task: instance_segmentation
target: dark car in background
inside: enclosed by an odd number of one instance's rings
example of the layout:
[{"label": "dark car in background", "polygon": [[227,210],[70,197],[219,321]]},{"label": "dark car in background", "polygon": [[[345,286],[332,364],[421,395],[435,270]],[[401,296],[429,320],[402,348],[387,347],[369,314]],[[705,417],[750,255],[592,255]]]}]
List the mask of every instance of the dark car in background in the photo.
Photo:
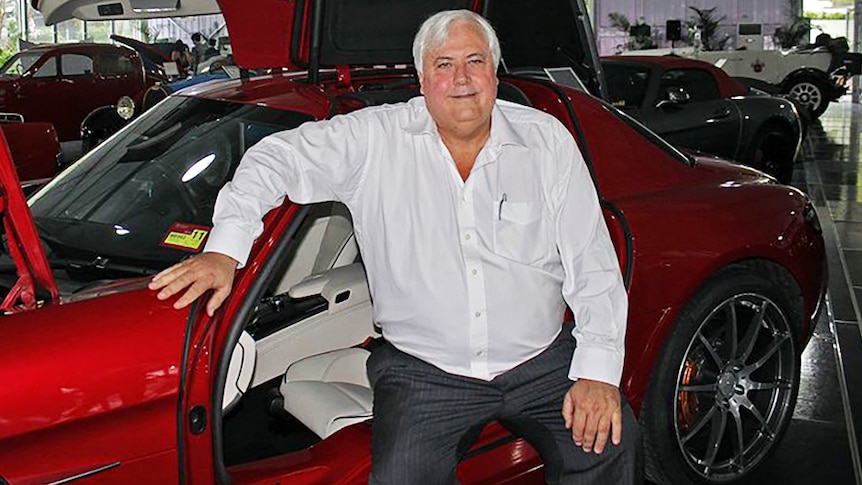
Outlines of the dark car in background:
[{"label": "dark car in background", "polygon": [[139,54],[131,49],[114,45],[82,43],[73,44],[41,45],[21,52],[13,56],[0,69],[0,111],[20,114],[26,122],[47,122],[53,124],[61,143],[76,142],[80,139],[81,124],[90,113],[100,107],[117,105],[122,99],[124,103],[140,103],[144,93],[156,80],[145,71]]},{"label": "dark car in background", "polygon": [[794,101],[752,90],[716,67],[706,62],[674,56],[618,56],[602,58],[602,65],[607,82],[609,98],[612,104],[639,121],[674,145],[730,159],[763,170],[784,183],[790,182],[804,127]]}]

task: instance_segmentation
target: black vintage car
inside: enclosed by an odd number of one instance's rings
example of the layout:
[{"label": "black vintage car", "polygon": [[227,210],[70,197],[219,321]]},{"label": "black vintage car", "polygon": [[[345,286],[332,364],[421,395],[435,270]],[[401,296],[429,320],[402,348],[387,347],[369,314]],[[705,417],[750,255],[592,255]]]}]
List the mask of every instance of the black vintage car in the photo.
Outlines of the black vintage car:
[{"label": "black vintage car", "polygon": [[803,122],[794,101],[772,96],[749,88],[729,76],[722,70],[706,62],[674,56],[620,56],[603,58],[601,62],[607,82],[609,100],[618,108],[630,115],[673,144],[682,147],[728,158],[765,171],[785,184],[792,178],[793,166],[803,133]]}]

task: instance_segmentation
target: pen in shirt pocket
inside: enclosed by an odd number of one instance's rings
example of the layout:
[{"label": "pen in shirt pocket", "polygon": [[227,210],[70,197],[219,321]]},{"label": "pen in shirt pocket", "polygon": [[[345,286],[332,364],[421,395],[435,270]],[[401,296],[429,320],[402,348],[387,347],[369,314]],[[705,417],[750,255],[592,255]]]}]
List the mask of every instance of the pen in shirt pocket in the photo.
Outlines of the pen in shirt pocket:
[{"label": "pen in shirt pocket", "polygon": [[503,203],[507,201],[507,194],[503,193],[499,204],[498,213],[498,220],[501,220]]}]

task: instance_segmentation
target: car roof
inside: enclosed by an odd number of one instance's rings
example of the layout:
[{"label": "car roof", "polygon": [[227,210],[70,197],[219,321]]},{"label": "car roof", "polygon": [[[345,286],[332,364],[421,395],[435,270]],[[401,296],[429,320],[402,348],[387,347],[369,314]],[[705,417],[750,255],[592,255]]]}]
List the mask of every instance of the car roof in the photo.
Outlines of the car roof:
[{"label": "car roof", "polygon": [[681,57],[676,55],[652,56],[626,56],[608,56],[600,58],[602,62],[608,61],[613,62],[639,64],[643,64],[668,70],[675,69],[698,69],[705,70],[711,73],[718,84],[722,97],[742,96],[748,93],[748,88],[743,84],[730,76],[724,71],[710,63],[700,60]]},{"label": "car roof", "polygon": [[111,44],[85,43],[70,43],[66,44],[45,44],[32,47],[21,52],[30,53],[39,53],[41,54],[56,51],[103,51],[108,50],[121,51],[125,53],[134,52],[130,49],[122,46],[118,46]]}]

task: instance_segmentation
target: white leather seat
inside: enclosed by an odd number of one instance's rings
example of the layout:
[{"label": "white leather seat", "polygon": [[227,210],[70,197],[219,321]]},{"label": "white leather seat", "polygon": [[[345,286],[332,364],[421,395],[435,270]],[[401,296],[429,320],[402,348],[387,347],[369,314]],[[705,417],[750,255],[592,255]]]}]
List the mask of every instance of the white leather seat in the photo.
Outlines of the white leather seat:
[{"label": "white leather seat", "polygon": [[367,377],[365,364],[369,353],[366,349],[348,348],[316,355],[297,361],[289,366],[280,388],[284,401],[284,409],[319,436],[324,439],[346,426],[372,418],[372,391]]},{"label": "white leather seat", "polygon": [[232,352],[229,364],[225,388],[223,398],[222,409],[225,414],[231,410],[239,401],[244,394],[248,389],[254,373],[256,360],[255,342],[251,336],[247,331],[243,330],[240,335],[239,339]]}]

